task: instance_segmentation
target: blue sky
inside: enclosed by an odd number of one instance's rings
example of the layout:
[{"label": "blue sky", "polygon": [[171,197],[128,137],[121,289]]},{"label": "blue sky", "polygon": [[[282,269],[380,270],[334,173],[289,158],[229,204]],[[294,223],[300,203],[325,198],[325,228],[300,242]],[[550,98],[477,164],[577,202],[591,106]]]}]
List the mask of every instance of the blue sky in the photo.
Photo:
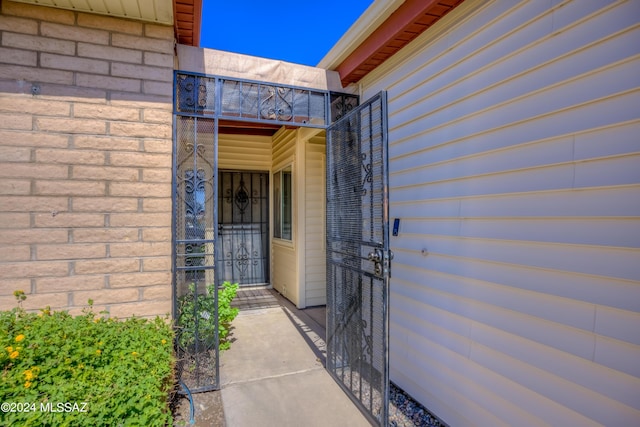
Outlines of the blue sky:
[{"label": "blue sky", "polygon": [[201,47],[223,50],[314,66],[318,63],[338,40],[367,8],[374,0],[203,0]]}]

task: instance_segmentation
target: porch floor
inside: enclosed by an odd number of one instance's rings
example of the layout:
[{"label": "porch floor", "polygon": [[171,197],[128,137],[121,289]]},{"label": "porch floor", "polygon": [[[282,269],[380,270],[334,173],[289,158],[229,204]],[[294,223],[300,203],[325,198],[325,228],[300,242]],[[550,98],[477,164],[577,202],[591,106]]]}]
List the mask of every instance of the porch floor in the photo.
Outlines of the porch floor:
[{"label": "porch floor", "polygon": [[324,333],[324,307],[298,310],[288,301],[271,289],[240,289],[234,303],[242,309],[232,324],[232,344],[230,349],[221,354],[221,394],[226,425],[235,427],[252,426],[369,426],[368,422],[324,369],[325,352]]},{"label": "porch floor", "polygon": [[[240,288],[232,304],[242,310],[231,326],[232,349],[221,353],[221,390],[193,395],[195,408],[195,426],[219,427],[270,426],[366,426],[370,425],[345,394],[334,382],[324,368],[326,359],[325,335],[326,307],[313,307],[300,310],[274,290],[262,287]],[[419,426],[432,427],[448,426],[432,414],[391,382],[390,407],[390,425],[401,427]],[[184,400],[182,420],[187,420],[188,401]],[[179,421],[175,426],[187,426],[186,421]]]}]

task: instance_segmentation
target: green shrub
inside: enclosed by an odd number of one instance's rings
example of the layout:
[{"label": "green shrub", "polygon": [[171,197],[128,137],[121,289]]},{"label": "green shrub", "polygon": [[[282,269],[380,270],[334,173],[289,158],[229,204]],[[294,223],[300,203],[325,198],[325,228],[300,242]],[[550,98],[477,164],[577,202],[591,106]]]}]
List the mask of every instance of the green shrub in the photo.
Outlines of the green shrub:
[{"label": "green shrub", "polygon": [[220,345],[220,349],[223,350],[229,349],[230,343],[227,339],[231,323],[235,318],[239,312],[238,308],[231,307],[231,302],[236,296],[238,288],[238,284],[230,284],[229,282],[225,282],[222,289],[220,289],[218,294],[219,304],[219,323]]},{"label": "green shrub", "polygon": [[[197,321],[198,338],[202,349],[213,347],[215,342],[215,299],[214,295],[215,284],[206,285],[206,292],[196,296],[196,286],[192,283],[189,287],[189,293],[178,298],[178,318],[177,322],[178,332],[178,344],[184,349],[192,350],[195,344],[195,330]],[[227,340],[230,324],[238,313],[238,309],[230,306],[237,293],[238,284],[232,284],[226,280],[218,291],[219,320],[218,329],[220,344],[220,350],[227,350],[231,343]]]},{"label": "green shrub", "polygon": [[[27,313],[19,307],[10,311],[0,312],[0,402],[16,404],[12,408],[4,406],[0,416],[0,425],[41,426],[162,426],[171,425],[172,418],[168,402],[174,383],[173,333],[170,323],[160,317],[152,321],[133,317],[123,321],[96,316],[89,308],[83,314],[73,317],[67,311],[52,312],[47,308],[38,313]],[[20,302],[25,293],[18,290],[16,296]],[[16,410],[9,413],[3,409]]]}]

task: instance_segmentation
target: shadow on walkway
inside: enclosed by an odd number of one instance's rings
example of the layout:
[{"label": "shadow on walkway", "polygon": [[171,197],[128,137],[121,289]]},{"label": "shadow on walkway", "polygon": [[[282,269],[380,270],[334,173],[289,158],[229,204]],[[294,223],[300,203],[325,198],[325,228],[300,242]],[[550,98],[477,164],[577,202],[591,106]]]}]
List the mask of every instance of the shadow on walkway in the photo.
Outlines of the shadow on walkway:
[{"label": "shadow on walkway", "polygon": [[[324,369],[326,362],[326,349],[325,336],[326,314],[325,307],[315,307],[299,310],[290,302],[273,290],[262,287],[240,289],[232,305],[241,309],[231,328],[231,349],[221,354],[221,390],[194,394],[195,426],[235,427],[254,426],[368,426],[367,421]],[[390,386],[390,427],[426,426],[437,427],[447,426],[393,383]],[[186,415],[175,425],[188,426]]]},{"label": "shadow on walkway", "polygon": [[[221,393],[226,423],[229,427],[257,426],[369,426],[368,422],[324,369],[324,362],[326,355],[321,309],[308,313],[298,309],[273,291],[264,289],[255,296],[261,300],[264,305],[247,308],[241,290],[236,304],[242,309],[233,323],[233,340],[231,348],[221,354]],[[274,300],[279,304],[273,307]]]}]

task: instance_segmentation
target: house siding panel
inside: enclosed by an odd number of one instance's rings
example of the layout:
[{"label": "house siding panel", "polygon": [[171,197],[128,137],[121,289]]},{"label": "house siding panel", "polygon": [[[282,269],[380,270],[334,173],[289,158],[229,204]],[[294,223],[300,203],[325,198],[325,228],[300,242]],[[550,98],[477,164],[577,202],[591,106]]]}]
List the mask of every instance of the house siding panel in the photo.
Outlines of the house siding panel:
[{"label": "house siding panel", "polygon": [[[7,153],[2,158],[0,217],[9,220],[8,211],[27,218],[0,230],[0,252],[21,254],[27,244],[30,256],[10,263],[6,257],[0,258],[0,283],[11,291],[0,295],[0,310],[16,306],[12,291],[19,288],[27,292],[26,309],[37,309],[49,305],[54,309],[67,309],[78,314],[90,298],[94,300],[96,312],[107,309],[112,315],[163,316],[171,311],[171,231],[172,63],[139,65],[148,50],[173,57],[173,38],[171,25],[164,32],[150,31],[151,36],[135,38],[141,43],[119,47],[116,43],[128,33],[142,34],[147,24],[115,18],[97,18],[71,11],[4,1],[0,15],[0,53],[0,96],[0,108],[6,120],[0,120],[0,152]],[[145,93],[144,88],[149,84],[164,85],[166,92]],[[152,292],[143,292],[150,284],[165,289]],[[30,184],[25,190],[21,182]],[[163,274],[147,273],[160,270]]]},{"label": "house siding panel", "polygon": [[389,94],[390,218],[402,218],[399,235],[390,242],[395,255],[391,283],[391,379],[451,425],[637,425],[640,421],[640,338],[640,153],[640,44],[640,3],[627,1],[482,2],[468,0],[361,81],[363,100],[384,89]]},{"label": "house siding panel", "polygon": [[305,172],[306,176],[305,183],[306,188],[305,195],[305,255],[303,260],[305,264],[305,272],[304,285],[306,290],[305,295],[305,306],[309,307],[326,304],[326,291],[325,204],[325,164],[326,160],[324,136],[316,136],[306,142]]},{"label": "house siding panel", "polygon": [[[298,271],[299,267],[296,242],[298,226],[297,205],[299,187],[297,185],[301,166],[296,160],[297,131],[282,128],[272,137],[272,171],[275,172],[292,164],[293,223],[292,228],[292,241],[273,238],[271,247],[272,253],[272,287],[295,304],[300,305],[300,295]],[[273,205],[273,191],[271,186],[270,200]]]},{"label": "house siding panel", "polygon": [[220,169],[248,170],[269,171],[271,168],[271,138],[269,137],[242,135],[232,135],[220,134],[218,141],[218,165]]}]

